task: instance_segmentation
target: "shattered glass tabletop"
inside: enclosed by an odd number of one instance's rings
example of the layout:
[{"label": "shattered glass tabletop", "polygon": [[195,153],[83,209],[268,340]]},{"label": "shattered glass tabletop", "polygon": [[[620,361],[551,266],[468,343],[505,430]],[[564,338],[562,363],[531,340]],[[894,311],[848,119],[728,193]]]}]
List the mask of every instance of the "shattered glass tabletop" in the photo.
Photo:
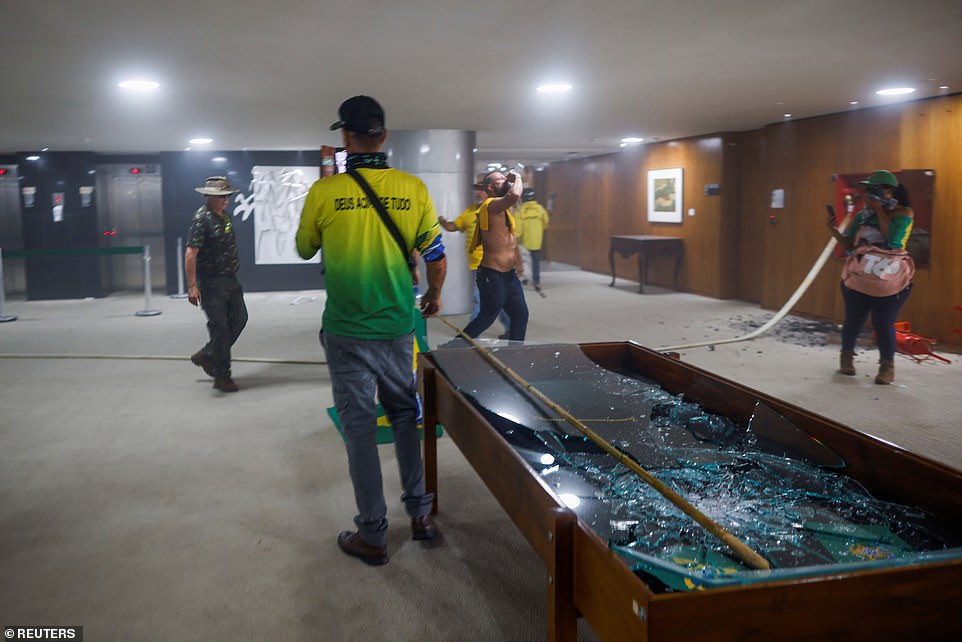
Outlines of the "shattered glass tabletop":
[{"label": "shattered glass tabletop", "polygon": [[738,421],[710,412],[643,377],[606,370],[589,359],[576,344],[498,345],[490,353],[524,380],[770,562],[773,570],[751,570],[725,545],[585,435],[464,343],[452,343],[431,353],[446,376],[569,507],[655,590],[681,591],[838,572],[854,567],[907,565],[962,557],[962,533],[948,531],[923,510],[879,500],[845,473],[842,458],[759,401],[750,420]]}]

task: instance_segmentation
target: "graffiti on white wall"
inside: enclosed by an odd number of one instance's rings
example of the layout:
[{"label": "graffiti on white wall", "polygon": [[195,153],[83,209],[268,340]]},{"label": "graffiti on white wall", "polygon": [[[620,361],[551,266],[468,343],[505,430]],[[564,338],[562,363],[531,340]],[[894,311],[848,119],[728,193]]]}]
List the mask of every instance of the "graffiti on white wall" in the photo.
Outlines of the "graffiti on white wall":
[{"label": "graffiti on white wall", "polygon": [[[319,177],[319,167],[264,166],[254,166],[248,195],[237,194],[234,216],[241,216],[244,221],[253,213],[254,219],[254,241],[255,263],[259,265],[305,263],[296,252],[295,237],[304,201],[311,186]],[[319,253],[307,262],[320,263],[321,258]]]}]

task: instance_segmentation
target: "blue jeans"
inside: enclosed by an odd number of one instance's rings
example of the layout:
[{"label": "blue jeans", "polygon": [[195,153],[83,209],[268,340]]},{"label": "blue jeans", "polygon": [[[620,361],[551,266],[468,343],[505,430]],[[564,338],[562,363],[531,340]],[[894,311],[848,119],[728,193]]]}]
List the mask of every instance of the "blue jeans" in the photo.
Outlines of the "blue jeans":
[{"label": "blue jeans", "polygon": [[510,321],[508,337],[512,341],[524,341],[529,314],[520,280],[514,270],[503,272],[480,266],[475,277],[480,296],[480,312],[463,330],[468,337],[475,338],[492,325],[500,311],[504,310]]},{"label": "blue jeans", "polygon": [[206,277],[202,276],[197,280],[201,296],[201,305],[208,319],[207,326],[210,340],[201,351],[210,360],[216,377],[231,377],[231,349],[245,327],[248,320],[248,314],[241,285],[234,276],[220,276]]},{"label": "blue jeans", "polygon": [[541,249],[537,250],[529,250],[531,259],[532,277],[532,281],[533,285],[538,286],[540,283],[540,259]]},{"label": "blue jeans", "polygon": [[[472,290],[472,299],[473,305],[470,320],[472,320],[476,318],[480,312],[480,295],[477,283],[476,270],[471,270],[471,277],[473,282],[474,282]],[[503,309],[498,313],[498,319],[504,327],[506,333],[509,331],[510,321]]]},{"label": "blue jeans", "polygon": [[320,341],[325,350],[331,379],[333,396],[344,434],[350,475],[353,484],[358,515],[353,519],[363,540],[374,546],[385,546],[388,526],[381,469],[377,446],[377,415],[375,396],[380,401],[393,428],[394,443],[403,491],[401,498],[407,513],[412,517],[426,515],[430,512],[434,494],[426,493],[417,420],[417,405],[415,379],[412,370],[414,333],[396,339],[370,340],[326,334],[321,330]]},{"label": "blue jeans", "polygon": [[874,297],[850,289],[842,284],[841,289],[845,306],[845,317],[842,330],[842,350],[854,350],[859,333],[871,313],[873,327],[875,331],[880,360],[893,360],[896,347],[896,335],[894,326],[901,308],[911,293],[911,284],[899,293],[885,297]]}]

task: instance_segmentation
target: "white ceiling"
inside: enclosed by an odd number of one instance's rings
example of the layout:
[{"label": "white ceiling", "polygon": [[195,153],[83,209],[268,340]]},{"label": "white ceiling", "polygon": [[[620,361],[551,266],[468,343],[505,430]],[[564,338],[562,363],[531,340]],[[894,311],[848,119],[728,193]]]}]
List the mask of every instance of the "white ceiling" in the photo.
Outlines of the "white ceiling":
[{"label": "white ceiling", "polygon": [[[888,84],[916,86],[912,99],[962,91],[962,3],[957,0],[514,0],[280,0],[258,4],[225,0],[164,0],[147,3],[128,0],[10,0],[0,9],[0,152],[35,151],[149,152],[185,149],[190,138],[203,135],[215,139],[211,149],[310,149],[340,141],[328,128],[342,99],[361,93],[372,95],[385,106],[388,129],[458,128],[477,131],[478,159],[533,163],[616,151],[622,136],[635,135],[661,140],[717,132],[755,129],[779,120],[832,113],[891,102],[873,93]],[[132,96],[116,87],[118,81],[132,76],[157,79],[162,87],[150,96]],[[563,78],[575,87],[568,95],[552,100],[535,92],[536,84]]]}]

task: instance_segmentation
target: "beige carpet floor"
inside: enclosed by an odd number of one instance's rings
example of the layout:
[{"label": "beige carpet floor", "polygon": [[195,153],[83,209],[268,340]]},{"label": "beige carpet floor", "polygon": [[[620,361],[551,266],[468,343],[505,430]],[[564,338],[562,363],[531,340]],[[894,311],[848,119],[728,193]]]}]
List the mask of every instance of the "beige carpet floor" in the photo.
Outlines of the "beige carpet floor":
[{"label": "beige carpet floor", "polygon": [[[203,313],[179,299],[152,298],[159,316],[134,316],[146,306],[141,294],[118,295],[99,300],[7,301],[4,312],[19,317],[0,329],[0,625],[82,625],[89,640],[541,640],[545,629],[545,570],[449,438],[439,441],[442,547],[427,550],[409,539],[391,446],[380,448],[391,522],[388,565],[373,569],[341,554],[334,543],[338,531],[351,527],[354,508],[342,442],[324,410],[331,404],[330,384],[317,338],[324,292],[249,293],[250,324],[235,348],[238,394],[226,395],[211,389],[211,381],[186,358],[206,340]],[[897,359],[895,386],[873,385],[876,355],[870,347],[859,352],[857,377],[836,376],[838,339],[832,327],[790,316],[769,334],[753,341],[680,350],[684,360],[949,465],[962,469],[960,429],[962,376],[958,355],[945,355],[952,364]],[[612,288],[607,277],[548,264],[542,277],[543,297],[529,290],[529,342],[577,342],[632,339],[652,348],[742,336],[772,315],[753,304],[711,299],[649,287],[639,296],[636,283],[621,280]],[[432,345],[453,336],[439,320],[429,321]],[[579,639],[594,640],[594,633],[582,621]],[[463,315],[449,318],[459,326],[467,322]]]}]

